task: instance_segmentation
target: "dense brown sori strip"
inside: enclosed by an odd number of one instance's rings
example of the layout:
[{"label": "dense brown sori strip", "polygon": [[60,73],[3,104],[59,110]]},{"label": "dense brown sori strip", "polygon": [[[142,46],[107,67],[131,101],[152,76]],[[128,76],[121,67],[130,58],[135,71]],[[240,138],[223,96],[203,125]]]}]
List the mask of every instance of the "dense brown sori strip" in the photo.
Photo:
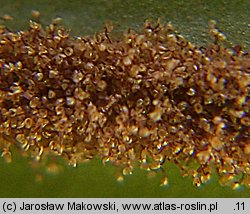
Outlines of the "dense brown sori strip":
[{"label": "dense brown sori strip", "polygon": [[[208,181],[213,169],[219,174],[221,183],[235,188],[241,185],[250,186],[249,170],[250,150],[249,130],[250,120],[249,108],[250,54],[241,50],[239,46],[233,48],[223,45],[224,35],[215,27],[215,23],[211,22],[211,34],[215,42],[204,48],[199,48],[174,31],[170,24],[165,25],[146,23],[141,33],[130,30],[118,40],[111,37],[109,27],[94,36],[72,38],[63,27],[51,24],[44,29],[40,24],[31,21],[29,30],[14,33],[2,26],[0,30],[0,141],[2,156],[11,158],[11,147],[17,147],[37,160],[50,156],[63,156],[72,166],[96,156],[123,169],[123,174],[130,174],[136,165],[150,171],[164,168],[165,162],[173,162],[181,169],[184,175],[192,176],[194,184],[198,186]],[[163,177],[162,183],[167,185],[167,178]]]}]

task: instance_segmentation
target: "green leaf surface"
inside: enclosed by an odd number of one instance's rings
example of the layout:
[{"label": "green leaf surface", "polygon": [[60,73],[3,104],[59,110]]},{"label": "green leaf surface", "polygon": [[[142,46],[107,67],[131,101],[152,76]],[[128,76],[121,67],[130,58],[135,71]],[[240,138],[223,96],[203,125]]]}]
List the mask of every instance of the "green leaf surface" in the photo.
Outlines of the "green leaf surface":
[{"label": "green leaf surface", "polygon": [[[53,18],[59,17],[63,18],[63,23],[67,28],[71,29],[71,34],[79,36],[84,35],[93,34],[97,31],[101,31],[105,22],[109,20],[114,23],[117,36],[130,27],[139,30],[146,19],[156,20],[160,17],[163,22],[171,21],[178,31],[197,45],[206,45],[209,40],[208,31],[208,21],[212,19],[216,20],[221,30],[226,34],[228,39],[234,44],[241,44],[248,50],[250,46],[250,18],[249,14],[250,8],[250,1],[246,0],[225,1],[215,0],[210,1],[194,0],[165,1],[147,0],[142,1],[124,0],[77,0],[73,1],[59,0],[52,1],[46,0],[41,1],[23,0],[0,0],[0,16],[7,14],[15,19],[11,21],[0,20],[0,24],[7,25],[12,31],[27,29],[32,10],[37,10],[41,12],[41,22],[45,25],[49,23]],[[62,161],[58,160],[62,169],[57,174],[47,173],[45,167],[37,168],[32,167],[27,158],[22,157],[16,152],[14,152],[12,164],[7,164],[0,160],[0,196],[3,197],[199,197],[249,197],[250,193],[250,189],[245,188],[237,190],[233,190],[220,186],[215,175],[209,183],[199,188],[193,186],[191,179],[182,177],[177,167],[171,164],[166,166],[166,173],[169,179],[169,187],[160,187],[161,173],[149,178],[148,173],[140,169],[136,169],[133,175],[125,176],[124,182],[118,183],[115,176],[117,169],[111,165],[103,166],[100,160],[96,159],[75,168],[70,167]]]}]

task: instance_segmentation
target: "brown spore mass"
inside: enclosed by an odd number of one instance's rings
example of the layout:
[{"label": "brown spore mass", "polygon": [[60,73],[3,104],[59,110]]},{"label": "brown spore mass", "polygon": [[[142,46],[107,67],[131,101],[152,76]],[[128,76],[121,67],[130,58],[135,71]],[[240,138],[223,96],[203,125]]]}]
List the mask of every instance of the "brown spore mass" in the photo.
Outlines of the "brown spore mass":
[{"label": "brown spore mass", "polygon": [[[233,188],[244,185],[249,187],[250,183],[250,143],[249,136],[250,116],[249,112],[250,54],[237,47],[230,47],[224,44],[225,37],[212,21],[210,32],[214,42],[205,47],[199,48],[174,31],[170,24],[164,25],[159,22],[155,24],[146,22],[140,34],[130,29],[119,39],[110,36],[110,26],[106,26],[104,31],[93,36],[79,37],[71,37],[66,29],[54,22],[45,28],[38,23],[30,21],[30,29],[23,31],[13,32],[2,26],[0,32],[0,145],[3,157],[11,161],[11,148],[16,147],[36,160],[42,161],[49,156],[61,156],[73,166],[96,156],[123,169],[123,175],[131,174],[134,168],[138,166],[149,171],[164,170],[164,163],[169,162],[175,163],[185,175],[193,176],[193,184],[199,186],[210,179],[213,169],[219,174],[221,185],[228,185]],[[163,174],[162,185],[167,185],[168,180]],[[198,167],[190,167],[194,161]],[[123,180],[119,174],[118,180]]]}]

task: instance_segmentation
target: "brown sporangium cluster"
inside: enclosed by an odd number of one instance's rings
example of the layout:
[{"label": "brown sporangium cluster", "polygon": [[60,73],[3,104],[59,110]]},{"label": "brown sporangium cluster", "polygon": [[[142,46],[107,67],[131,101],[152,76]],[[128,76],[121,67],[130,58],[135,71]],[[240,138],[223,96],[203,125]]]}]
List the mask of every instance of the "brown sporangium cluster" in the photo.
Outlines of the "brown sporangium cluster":
[{"label": "brown sporangium cluster", "polygon": [[225,36],[218,29],[213,21],[209,24],[213,42],[206,47],[198,47],[173,30],[171,24],[145,22],[144,28],[138,33],[130,29],[120,39],[110,35],[111,27],[107,25],[103,31],[92,36],[73,37],[60,25],[53,23],[44,28],[41,24],[31,21],[28,30],[14,32],[1,25],[0,30],[0,145],[2,157],[10,161],[12,148],[16,148],[38,161],[42,161],[48,157],[63,157],[71,166],[96,157],[121,168],[123,175],[130,174],[137,165],[148,171],[163,171],[162,185],[167,185],[168,181],[164,172],[166,163],[171,162],[177,165],[185,176],[192,176],[194,185],[199,186],[210,179],[213,170],[220,176],[220,184],[236,188],[242,185],[250,186],[250,141],[249,137],[250,117],[249,111],[250,101],[249,97],[250,73],[250,53],[242,50],[240,46],[232,47],[225,44]]}]

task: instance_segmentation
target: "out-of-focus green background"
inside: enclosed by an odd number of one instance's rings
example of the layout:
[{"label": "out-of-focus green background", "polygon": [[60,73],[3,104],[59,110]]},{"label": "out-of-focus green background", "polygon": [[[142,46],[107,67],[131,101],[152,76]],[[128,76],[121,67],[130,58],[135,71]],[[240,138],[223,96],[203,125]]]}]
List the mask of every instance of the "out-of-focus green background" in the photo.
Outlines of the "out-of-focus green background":
[{"label": "out-of-focus green background", "polygon": [[[39,1],[33,0],[0,0],[0,16],[7,14],[12,16],[15,20],[9,21],[0,20],[0,24],[6,25],[13,30],[22,30],[28,28],[28,21],[31,17],[31,10],[39,10],[41,13],[41,23],[48,24],[53,18],[60,17],[64,19],[63,23],[66,27],[71,29],[71,35],[84,35],[91,34],[101,30],[105,21],[110,20],[115,24],[115,34],[119,34],[129,27],[133,28],[137,30],[141,28],[145,20],[149,18],[155,20],[160,17],[162,21],[171,21],[177,30],[190,40],[199,45],[206,45],[209,40],[208,33],[208,22],[211,18],[217,20],[220,28],[226,34],[228,39],[234,44],[239,44],[243,45],[245,49],[249,49],[250,45],[250,0],[214,0],[210,1],[196,0],[171,0],[160,1],[154,0],[74,0],[69,1],[63,0],[56,0],[52,1],[46,0]],[[169,164],[166,168],[166,172],[169,178],[169,187],[160,187],[161,174],[149,178],[148,174],[140,169],[136,169],[133,175],[126,176],[124,181],[120,183],[117,182],[115,176],[117,169],[109,165],[104,167],[100,160],[96,159],[75,168],[70,167],[60,159],[60,169],[58,174],[46,172],[46,168],[32,168],[27,159],[22,157],[16,152],[13,153],[13,163],[7,164],[0,160],[0,197],[250,197],[250,189],[245,188],[236,190],[219,186],[218,181],[216,176],[207,184],[199,188],[193,187],[191,179],[187,178],[182,178],[178,169],[173,165]],[[53,165],[51,169],[53,172]]]}]

